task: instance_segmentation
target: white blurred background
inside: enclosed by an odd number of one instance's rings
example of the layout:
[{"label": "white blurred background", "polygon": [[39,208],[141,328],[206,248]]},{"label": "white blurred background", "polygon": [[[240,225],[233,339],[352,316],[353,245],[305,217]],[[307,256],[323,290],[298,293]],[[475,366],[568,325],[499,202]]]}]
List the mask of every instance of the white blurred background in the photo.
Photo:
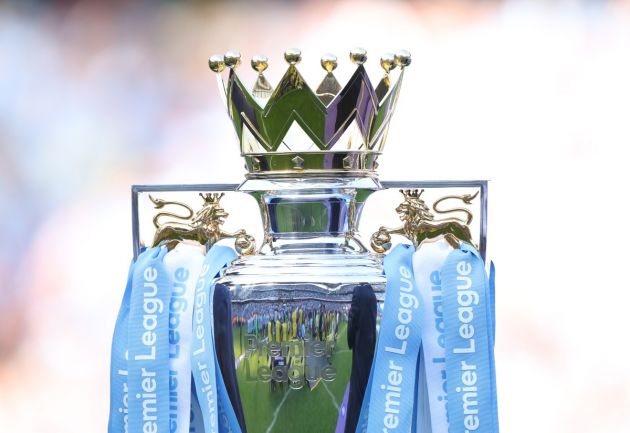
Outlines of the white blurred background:
[{"label": "white blurred background", "polygon": [[161,1],[155,2],[18,1],[0,4],[0,267],[0,432],[80,433],[106,430],[110,342],[131,254],[130,184],[240,182],[244,173],[232,127],[222,107],[214,79],[205,62],[210,54],[234,48],[243,52],[242,74],[254,78],[247,62],[254,53],[266,53],[272,61],[267,76],[274,84],[286,69],[281,52],[294,45],[304,52],[301,68],[314,85],[323,73],[318,66],[320,54],[333,51],[344,64],[349,47],[365,46],[375,81],[378,76],[377,58],[384,52],[404,48],[413,53],[380,169],[382,180],[490,179],[489,255],[497,264],[497,374],[502,432],[575,433],[630,432],[630,350],[627,323],[630,308],[628,207],[630,126],[630,1],[447,1],[334,2],[330,1],[240,2]]}]

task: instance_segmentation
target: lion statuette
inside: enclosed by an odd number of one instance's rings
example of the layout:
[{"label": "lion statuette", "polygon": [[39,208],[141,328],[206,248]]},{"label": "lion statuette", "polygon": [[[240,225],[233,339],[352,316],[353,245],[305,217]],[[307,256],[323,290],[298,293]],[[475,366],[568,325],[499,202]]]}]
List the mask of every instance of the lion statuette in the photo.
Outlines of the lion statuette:
[{"label": "lion statuette", "polygon": [[467,242],[474,246],[469,226],[472,221],[473,215],[468,209],[460,208],[445,210],[438,209],[438,205],[443,201],[449,199],[458,199],[468,205],[477,196],[478,192],[473,195],[453,196],[442,197],[433,204],[433,212],[441,214],[456,212],[462,212],[466,214],[466,219],[452,217],[436,220],[434,215],[424,201],[420,197],[423,191],[415,190],[400,190],[405,200],[395,209],[404,225],[396,229],[381,228],[371,236],[371,247],[378,253],[384,253],[391,248],[391,235],[396,234],[401,235],[411,240],[416,248],[424,241],[443,236],[448,243],[454,248],[458,248],[461,242]]},{"label": "lion statuette", "polygon": [[[153,242],[153,246],[164,244],[171,251],[178,243],[185,240],[194,241],[209,248],[218,241],[225,238],[235,238],[235,248],[240,255],[251,255],[256,251],[255,239],[243,230],[239,230],[235,232],[227,232],[221,228],[229,214],[219,205],[224,193],[199,193],[204,201],[201,209],[195,214],[188,205],[180,202],[167,201],[149,196],[156,209],[161,209],[168,205],[173,205],[182,207],[186,210],[186,214],[181,215],[169,212],[159,212],[154,216],[153,221],[156,231]],[[173,218],[181,221],[168,221],[161,224],[160,219],[165,217]]]}]

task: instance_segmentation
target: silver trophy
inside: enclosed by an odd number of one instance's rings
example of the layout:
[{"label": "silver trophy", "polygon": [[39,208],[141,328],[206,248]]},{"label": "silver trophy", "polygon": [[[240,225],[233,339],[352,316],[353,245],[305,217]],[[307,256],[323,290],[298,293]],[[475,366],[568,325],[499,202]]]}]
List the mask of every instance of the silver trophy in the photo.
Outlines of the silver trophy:
[{"label": "silver trophy", "polygon": [[215,324],[219,364],[242,430],[251,433],[292,432],[354,432],[372,361],[385,286],[382,263],[384,255],[398,241],[419,245],[443,238],[454,246],[465,240],[485,252],[487,182],[380,182],[376,171],[406,67],[412,62],[408,51],[383,55],[380,60],[385,76],[373,87],[363,65],[367,58],[366,50],[354,49],[349,55],[357,70],[342,88],[333,73],[338,59],[329,53],[320,60],[326,75],[314,91],[303,79],[296,66],[302,58],[299,49],[285,51],[288,69],[274,90],[263,74],[268,65],[266,56],[254,56],[250,64],[259,75],[251,92],[242,83],[235,72],[242,60],[238,52],[210,57],[209,67],[215,72],[236,130],[248,172],[242,185],[133,186],[134,253],[148,246],[164,244],[173,249],[182,241],[208,248],[215,243],[232,245],[240,255],[218,280],[215,296]]}]

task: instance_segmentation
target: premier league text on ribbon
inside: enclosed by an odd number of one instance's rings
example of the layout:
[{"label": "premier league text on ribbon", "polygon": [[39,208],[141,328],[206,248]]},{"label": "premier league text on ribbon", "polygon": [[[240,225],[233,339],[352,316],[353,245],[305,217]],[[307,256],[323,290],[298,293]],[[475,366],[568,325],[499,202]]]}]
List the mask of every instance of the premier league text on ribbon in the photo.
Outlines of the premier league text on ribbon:
[{"label": "premier league text on ribbon", "polygon": [[172,296],[169,305],[169,342],[171,349],[169,355],[170,359],[180,358],[180,340],[181,340],[179,328],[181,319],[180,320],[181,313],[185,311],[188,307],[186,299],[184,297],[186,293],[186,283],[189,277],[190,272],[186,268],[180,267],[175,270]]},{"label": "premier league text on ribbon", "polygon": [[[119,413],[123,414],[123,422],[124,432],[128,432],[128,423],[129,403],[128,394],[129,390],[127,380],[128,374],[128,370],[120,368],[116,370],[116,374],[124,378],[124,382],[122,384],[122,398],[120,401],[121,403],[117,409]],[[129,352],[125,352],[125,358],[126,360]]]},{"label": "premier league text on ribbon", "polygon": [[[437,334],[437,343],[440,348],[445,349],[445,330],[443,317],[442,296],[442,283],[439,270],[431,272],[430,278],[431,286],[431,291],[437,294],[432,295],[433,313],[435,316],[435,330]],[[441,369],[442,388],[443,393],[437,397],[439,401],[443,401],[445,409],[447,405],[446,371],[445,367],[440,367]],[[435,364],[439,364],[444,365],[446,361],[444,357],[437,357],[430,360]],[[445,410],[448,419],[447,409]]]},{"label": "premier league text on ribbon", "polygon": [[[183,354],[181,352],[181,335],[180,331],[181,317],[188,307],[188,303],[185,297],[187,289],[186,284],[190,276],[189,270],[183,267],[178,267],[175,271],[173,277],[172,295],[169,304],[169,359],[179,359]],[[177,421],[179,397],[178,386],[178,373],[177,369],[169,368],[169,432],[176,433],[178,425]]]},{"label": "premier league text on ribbon", "polygon": [[215,373],[208,371],[208,364],[202,360],[212,359],[206,357],[200,358],[201,355],[206,353],[206,338],[212,338],[210,329],[206,327],[210,324],[205,316],[209,311],[207,307],[209,300],[206,286],[210,267],[209,263],[204,263],[199,276],[195,290],[195,304],[193,322],[193,329],[196,342],[199,346],[193,349],[193,354],[197,363],[196,368],[202,383],[196,385],[201,394],[205,394],[205,399],[200,398],[199,404],[205,409],[209,416],[207,421],[213,430],[216,426],[216,400],[213,377]]},{"label": "premier league text on ribbon", "polygon": [[479,294],[474,290],[471,277],[472,267],[468,261],[462,260],[456,264],[457,278],[457,307],[459,326],[459,335],[465,343],[458,347],[453,347],[452,353],[464,356],[468,355],[470,359],[463,359],[460,364],[460,373],[458,385],[455,389],[461,396],[462,412],[464,416],[463,423],[466,433],[477,430],[480,425],[478,402],[477,375],[477,367],[475,363],[470,361],[476,353],[475,330],[473,323],[475,312],[474,306],[479,305]]},{"label": "premier league text on ribbon", "polygon": [[[156,351],[157,335],[155,331],[157,327],[158,323],[157,313],[161,313],[164,307],[162,299],[157,298],[158,292],[158,286],[156,282],[158,276],[158,272],[154,267],[148,266],[143,273],[144,280],[143,285],[144,289],[143,294],[143,309],[142,324],[144,331],[141,335],[141,342],[146,348],[145,353],[139,353],[134,356],[134,361],[156,361]],[[141,368],[142,376],[141,385],[142,393],[136,395],[136,398],[141,399],[143,411],[142,413],[143,433],[157,433],[157,396],[156,391],[157,387],[156,378],[156,371],[143,367]]]},{"label": "premier league text on ribbon", "polygon": [[381,384],[380,389],[386,391],[382,432],[386,433],[399,427],[399,421],[401,390],[401,385],[405,380],[414,382],[415,369],[411,371],[405,371],[403,366],[399,359],[409,356],[417,356],[407,352],[407,344],[410,334],[410,329],[408,325],[412,322],[414,311],[419,308],[419,302],[417,297],[413,292],[414,286],[412,282],[413,277],[410,269],[404,265],[399,267],[400,290],[397,317],[398,324],[394,329],[395,340],[398,344],[386,345],[385,351],[392,354],[387,363],[389,371],[387,375],[387,384]]}]

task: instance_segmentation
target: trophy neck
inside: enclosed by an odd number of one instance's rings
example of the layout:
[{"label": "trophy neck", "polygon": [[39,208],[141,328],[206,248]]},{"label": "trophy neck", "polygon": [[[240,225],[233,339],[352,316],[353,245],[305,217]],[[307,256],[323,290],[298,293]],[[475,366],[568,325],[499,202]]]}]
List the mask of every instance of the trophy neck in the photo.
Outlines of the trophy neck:
[{"label": "trophy neck", "polygon": [[239,190],[251,194],[258,202],[264,223],[265,241],[260,254],[288,254],[307,251],[312,254],[349,253],[365,253],[366,250],[356,236],[356,229],[365,202],[369,195],[382,187],[377,179],[369,177],[345,178],[316,177],[249,179],[240,186]]}]

